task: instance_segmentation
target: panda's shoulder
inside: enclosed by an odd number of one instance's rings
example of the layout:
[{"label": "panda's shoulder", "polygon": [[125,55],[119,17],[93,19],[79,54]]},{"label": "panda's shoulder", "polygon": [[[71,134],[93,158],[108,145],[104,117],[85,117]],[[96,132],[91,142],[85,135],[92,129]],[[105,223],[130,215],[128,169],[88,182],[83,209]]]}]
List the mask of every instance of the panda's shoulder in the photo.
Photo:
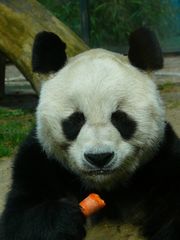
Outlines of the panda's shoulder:
[{"label": "panda's shoulder", "polygon": [[162,143],[157,154],[154,158],[152,162],[153,170],[154,168],[153,172],[156,172],[159,180],[159,176],[161,176],[165,177],[166,181],[169,181],[169,183],[175,184],[176,181],[179,186],[180,172],[180,140],[178,136],[175,132],[173,128],[170,123],[166,123],[164,138]]},{"label": "panda's shoulder", "polygon": [[176,184],[180,187],[179,181],[180,177],[180,140],[169,123],[167,123],[165,129],[165,133],[161,143],[157,147],[157,151],[152,158],[152,159],[145,164],[140,167],[136,172],[133,179],[138,179],[137,184],[144,182],[144,185],[149,184],[149,186],[154,188],[154,185],[159,186],[164,185],[165,182],[172,185]]},{"label": "panda's shoulder", "polygon": [[14,182],[21,184],[27,184],[28,186],[32,185],[32,187],[35,187],[39,185],[46,185],[55,184],[60,181],[59,176],[63,177],[68,180],[70,173],[65,169],[64,169],[62,165],[54,159],[47,155],[40,144],[36,136],[36,129],[33,129],[29,134],[20,147],[18,152],[14,160],[13,167],[13,176]]},{"label": "panda's shoulder", "polygon": [[174,159],[180,160],[180,139],[178,135],[171,124],[172,123],[166,122],[165,130],[164,139],[162,147],[162,152],[164,157],[170,159],[170,162],[173,158]]},{"label": "panda's shoulder", "polygon": [[15,160],[15,161],[22,162],[20,161],[27,162],[30,160],[33,164],[34,160],[39,159],[39,162],[42,158],[44,159],[48,158],[47,157],[40,144],[36,136],[36,130],[37,129],[33,128],[24,140],[20,146],[17,153]]}]

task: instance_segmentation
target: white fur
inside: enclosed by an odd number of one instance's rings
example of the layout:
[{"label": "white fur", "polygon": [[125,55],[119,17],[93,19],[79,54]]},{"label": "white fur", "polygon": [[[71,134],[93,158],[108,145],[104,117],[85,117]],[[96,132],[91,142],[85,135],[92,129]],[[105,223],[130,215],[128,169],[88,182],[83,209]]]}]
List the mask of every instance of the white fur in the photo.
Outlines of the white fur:
[{"label": "white fur", "polygon": [[[153,153],[158,146],[163,136],[164,130],[164,109],[159,95],[153,82],[147,74],[130,65],[126,58],[120,55],[101,49],[94,49],[83,53],[69,60],[65,67],[57,73],[55,77],[44,84],[41,92],[39,105],[37,109],[37,135],[41,143],[48,155],[53,155],[59,161],[82,178],[88,186],[95,185],[98,189],[104,186],[108,187],[114,184],[118,179],[122,181],[134,171],[142,163],[152,157]],[[111,123],[111,114],[118,109],[124,111],[137,122],[137,129],[133,137],[128,141],[123,139],[118,131]],[[103,153],[106,152],[115,152],[114,157],[108,166],[113,173],[105,174],[87,174],[87,171],[92,168],[87,162],[84,157],[84,153]],[[85,113],[86,121],[75,141],[68,142],[63,133],[61,126],[61,121],[77,111]],[[68,149],[63,147],[68,144]]]}]

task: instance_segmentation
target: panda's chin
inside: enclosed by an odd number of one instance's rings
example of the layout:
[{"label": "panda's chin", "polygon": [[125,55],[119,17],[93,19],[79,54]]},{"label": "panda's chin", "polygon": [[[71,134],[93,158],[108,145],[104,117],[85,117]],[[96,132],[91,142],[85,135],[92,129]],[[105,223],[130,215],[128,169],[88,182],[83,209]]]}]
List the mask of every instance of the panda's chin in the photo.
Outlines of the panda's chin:
[{"label": "panda's chin", "polygon": [[95,169],[93,170],[88,170],[81,172],[81,177],[83,181],[84,182],[86,187],[100,190],[102,189],[106,189],[110,188],[114,185],[116,185],[116,180],[114,179],[118,174],[117,175],[117,170],[113,169]]},{"label": "panda's chin", "polygon": [[77,175],[81,175],[81,178],[85,184],[85,186],[89,188],[90,189],[104,190],[108,190],[113,188],[120,184],[124,185],[125,184],[126,184],[133,174],[135,170],[134,166],[130,171],[130,168],[125,168],[124,165],[120,165],[122,166],[111,168],[94,169],[90,169],[82,170],[81,168],[81,173]]},{"label": "panda's chin", "polygon": [[101,174],[103,173],[99,174],[94,172],[94,173],[89,174],[83,177],[83,182],[85,182],[85,186],[91,188],[98,189],[100,189],[98,190],[103,189],[107,187],[107,182],[108,184],[108,188],[109,186],[112,181],[111,182],[112,175],[110,174]]}]

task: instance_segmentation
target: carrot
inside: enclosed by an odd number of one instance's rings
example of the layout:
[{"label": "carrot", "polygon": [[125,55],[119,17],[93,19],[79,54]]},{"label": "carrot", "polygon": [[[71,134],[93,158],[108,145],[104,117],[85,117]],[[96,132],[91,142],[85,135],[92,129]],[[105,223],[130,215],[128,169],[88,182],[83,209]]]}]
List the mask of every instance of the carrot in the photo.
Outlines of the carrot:
[{"label": "carrot", "polygon": [[106,205],[104,201],[105,200],[102,200],[98,194],[92,193],[82,201],[79,204],[81,208],[82,213],[87,217],[93,214],[104,207]]}]

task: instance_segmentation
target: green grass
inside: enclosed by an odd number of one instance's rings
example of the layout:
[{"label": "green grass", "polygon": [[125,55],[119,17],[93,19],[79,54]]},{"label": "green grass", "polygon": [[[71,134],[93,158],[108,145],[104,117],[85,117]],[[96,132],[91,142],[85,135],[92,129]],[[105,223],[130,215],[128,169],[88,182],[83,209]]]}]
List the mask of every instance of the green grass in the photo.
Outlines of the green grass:
[{"label": "green grass", "polygon": [[174,92],[179,92],[180,90],[180,86],[177,85],[171,82],[167,82],[158,86],[159,90],[163,93]]},{"label": "green grass", "polygon": [[33,127],[34,123],[34,115],[33,111],[29,110],[15,109],[4,108],[0,107],[0,158],[5,157],[11,156],[12,155],[16,152],[17,148],[19,145],[23,140],[31,128]]},{"label": "green grass", "polygon": [[180,100],[176,100],[178,99],[174,100],[169,100],[167,104],[166,102],[166,107],[169,109],[176,109],[180,107]]}]

